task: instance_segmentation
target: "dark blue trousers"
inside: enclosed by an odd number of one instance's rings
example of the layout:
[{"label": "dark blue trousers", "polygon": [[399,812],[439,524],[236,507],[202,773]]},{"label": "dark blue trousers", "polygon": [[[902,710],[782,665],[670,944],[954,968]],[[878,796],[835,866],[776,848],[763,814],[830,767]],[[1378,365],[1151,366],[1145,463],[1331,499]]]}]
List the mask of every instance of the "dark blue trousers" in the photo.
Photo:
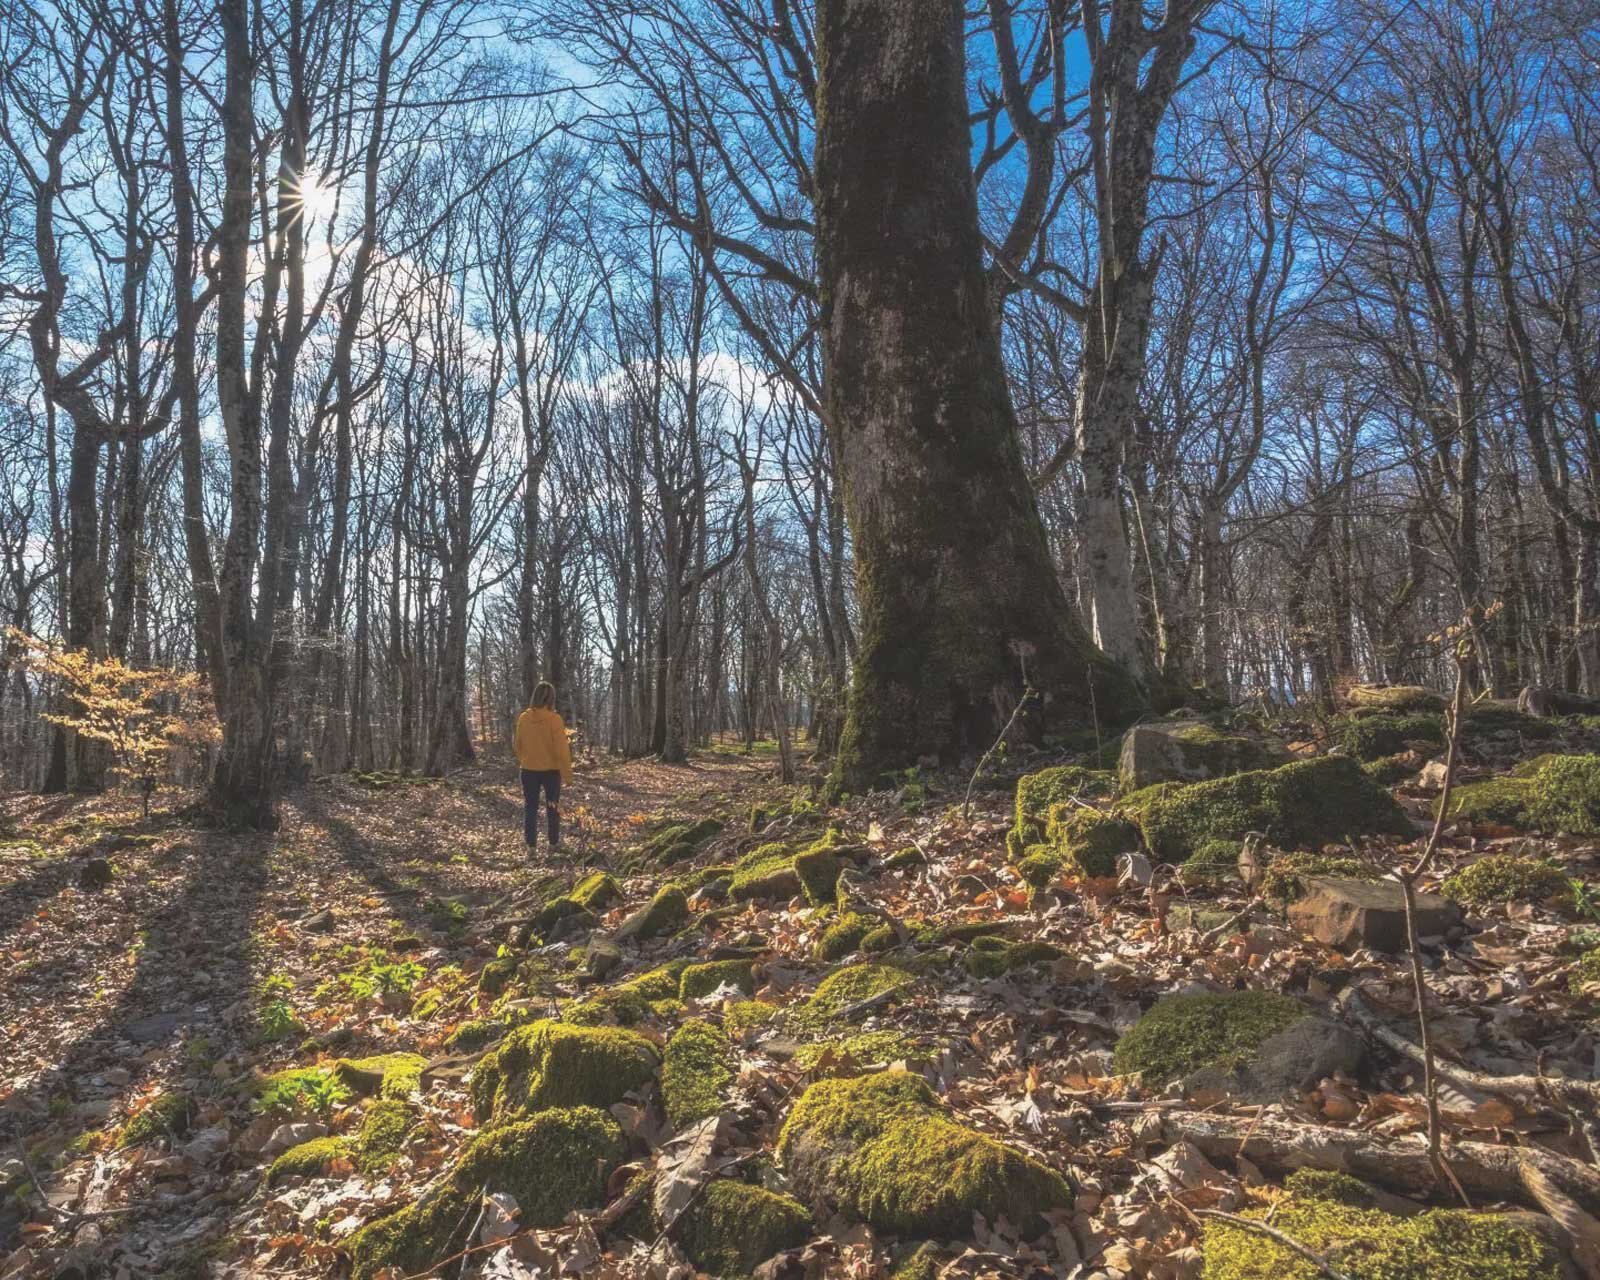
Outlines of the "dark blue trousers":
[{"label": "dark blue trousers", "polygon": [[523,770],[520,774],[525,803],[524,822],[525,842],[530,849],[537,844],[538,818],[541,790],[545,801],[549,841],[553,848],[560,845],[560,821],[558,805],[561,785],[561,773],[557,770]]}]

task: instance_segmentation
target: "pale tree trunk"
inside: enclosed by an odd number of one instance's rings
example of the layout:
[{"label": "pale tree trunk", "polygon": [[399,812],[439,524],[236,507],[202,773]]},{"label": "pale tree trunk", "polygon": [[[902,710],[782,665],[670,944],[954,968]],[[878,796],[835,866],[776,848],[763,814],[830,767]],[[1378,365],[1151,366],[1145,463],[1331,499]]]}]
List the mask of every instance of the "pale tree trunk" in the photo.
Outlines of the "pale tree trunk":
[{"label": "pale tree trunk", "polygon": [[[983,268],[965,98],[962,7],[949,0],[822,0],[818,7],[818,257],[822,287],[828,426],[834,438],[854,540],[861,624],[858,657],[836,776],[851,789],[869,786],[927,754],[952,762],[985,749],[1011,714],[1026,681],[1042,693],[1027,729],[1082,727],[1124,719],[1141,701],[1128,673],[1096,651],[1076,620],[1055,572],[1022,459]],[[885,121],[895,121],[892,146],[886,140]]]}]

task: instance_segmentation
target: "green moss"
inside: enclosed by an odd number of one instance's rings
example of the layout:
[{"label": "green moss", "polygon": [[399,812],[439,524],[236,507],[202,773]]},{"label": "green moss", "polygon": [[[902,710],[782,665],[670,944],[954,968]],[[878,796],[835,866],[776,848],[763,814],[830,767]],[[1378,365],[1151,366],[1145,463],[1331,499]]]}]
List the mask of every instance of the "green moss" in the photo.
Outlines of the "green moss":
[{"label": "green moss", "polygon": [[1362,763],[1363,771],[1375,782],[1383,786],[1394,786],[1417,772],[1417,757],[1409,753],[1401,753]]},{"label": "green moss", "polygon": [[1066,862],[1066,854],[1059,848],[1046,844],[1035,844],[1027,847],[1020,858],[1015,861],[1016,869],[1025,882],[1034,888],[1044,888],[1053,883],[1060,874]]},{"label": "green moss", "polygon": [[1264,896],[1274,901],[1287,902],[1297,900],[1305,892],[1304,877],[1320,875],[1370,881],[1380,879],[1380,872],[1367,860],[1346,855],[1305,852],[1282,855],[1273,859],[1264,870],[1260,888]]},{"label": "green moss", "polygon": [[894,948],[898,943],[898,935],[892,926],[884,924],[871,929],[860,939],[859,950],[869,954],[880,954]]},{"label": "green moss", "polygon": [[1285,848],[1318,847],[1350,837],[1382,834],[1411,835],[1411,826],[1390,794],[1367,778],[1357,763],[1347,757],[1325,757],[1175,788],[1141,799],[1138,817],[1147,844],[1162,861],[1182,862],[1209,839],[1240,838],[1248,831],[1262,831],[1271,843]]},{"label": "green moss", "polygon": [[932,1241],[924,1241],[905,1257],[892,1271],[890,1280],[935,1280],[951,1256]]},{"label": "green moss", "polygon": [[661,828],[640,846],[635,856],[637,862],[650,862],[660,866],[669,866],[693,856],[701,845],[722,831],[723,823],[717,819],[708,817],[692,823],[674,823]]},{"label": "green moss", "polygon": [[1464,716],[1463,731],[1470,738],[1479,738],[1494,735],[1517,735],[1524,738],[1540,740],[1555,736],[1560,730],[1553,722],[1529,715],[1510,705],[1487,702],[1468,706]]},{"label": "green moss", "polygon": [[926,1055],[916,1038],[906,1033],[887,1028],[801,1045],[793,1056],[793,1064],[808,1072],[816,1071],[826,1061],[847,1062],[856,1067],[888,1064],[903,1060],[913,1060]]},{"label": "green moss", "polygon": [[314,1139],[297,1145],[279,1155],[270,1165],[267,1174],[267,1183],[272,1186],[288,1176],[319,1177],[330,1163],[337,1159],[354,1159],[356,1146],[347,1138],[329,1136]]},{"label": "green moss", "polygon": [[622,1160],[626,1149],[619,1127],[610,1117],[590,1106],[544,1111],[528,1119],[491,1130],[474,1139],[442,1182],[424,1198],[358,1232],[350,1241],[354,1280],[372,1280],[387,1267],[401,1274],[426,1273],[466,1242],[459,1237],[485,1186],[513,1195],[519,1206],[519,1223],[525,1227],[554,1227],[575,1209],[597,1207],[603,1202],[609,1172]]},{"label": "green moss", "polygon": [[824,1027],[845,1011],[880,994],[907,986],[915,980],[912,974],[899,967],[878,963],[863,963],[842,968],[825,978],[794,1015],[799,1024],[808,1027]]},{"label": "green moss", "polygon": [[735,987],[746,996],[752,995],[755,989],[752,963],[748,960],[736,959],[689,965],[684,969],[680,979],[679,998],[685,1002],[709,995],[718,989],[727,986]]},{"label": "green moss", "polygon": [[762,1000],[747,1000],[726,1006],[723,1013],[723,1025],[729,1036],[737,1036],[770,1023],[778,1011],[776,1006]]},{"label": "green moss", "polygon": [[1242,846],[1238,840],[1224,839],[1204,840],[1180,869],[1179,879],[1186,886],[1215,886],[1238,877],[1238,861]]},{"label": "green moss", "polygon": [[1071,1207],[1072,1194],[1062,1178],[1044,1165],[958,1123],[940,1110],[928,1085],[906,1072],[884,1072],[850,1079],[825,1080],[812,1085],[794,1106],[781,1132],[777,1151],[791,1174],[811,1198],[825,1196],[878,1230],[913,1235],[956,1236],[968,1233],[974,1212],[994,1221],[1001,1213],[1026,1232],[1037,1228],[1045,1210]]},{"label": "green moss", "polygon": [[1092,770],[1073,765],[1062,765],[1025,775],[1018,780],[1015,798],[1014,822],[1008,840],[1019,851],[1030,845],[1046,842],[1045,825],[1051,808],[1076,798],[1091,800],[1108,798],[1116,794],[1117,776],[1109,771]]},{"label": "green moss", "polygon": [[845,912],[820,935],[812,951],[818,960],[826,962],[837,961],[861,948],[863,938],[879,924],[876,917],[854,912]]},{"label": "green moss", "polygon": [[724,1092],[736,1075],[729,1062],[730,1046],[725,1032],[706,1021],[692,1020],[683,1024],[668,1042],[663,1056],[662,1075],[662,1095],[667,1117],[674,1128],[681,1128],[720,1111]]},{"label": "green moss", "polygon": [[926,859],[922,852],[914,846],[905,846],[887,857],[883,863],[884,870],[894,871],[905,870],[926,864]]},{"label": "green moss", "polygon": [[1600,835],[1600,755],[1543,755],[1518,767],[1511,775],[1455,787],[1450,798],[1449,816],[1458,820],[1509,825],[1523,829],[1581,835]]},{"label": "green moss", "polygon": [[603,871],[597,871],[579,881],[568,896],[575,902],[592,911],[601,911],[622,899],[622,890],[613,876]]},{"label": "green moss", "polygon": [[801,852],[794,857],[793,867],[808,901],[815,905],[832,902],[835,898],[836,886],[841,869],[839,858],[825,847],[818,848],[814,847]]},{"label": "green moss", "polygon": [[370,1106],[366,1112],[355,1144],[357,1162],[363,1173],[374,1174],[387,1170],[400,1153],[413,1126],[410,1110],[405,1103],[392,1099],[381,1099]]},{"label": "green moss", "polygon": [[1115,875],[1117,859],[1120,854],[1140,848],[1140,829],[1127,818],[1075,805],[1053,806],[1048,815],[1046,828],[1047,842],[1063,854],[1063,865],[1086,877],[1107,877]]},{"label": "green moss", "polygon": [[501,956],[490,961],[478,972],[477,990],[490,995],[497,995],[503,992],[515,977],[518,966],[518,960],[512,956]]},{"label": "green moss", "polygon": [[508,1023],[498,1018],[470,1019],[460,1024],[446,1037],[445,1047],[454,1052],[472,1052],[494,1041],[506,1031]]},{"label": "green moss", "polygon": [[774,1254],[802,1244],[810,1234],[811,1216],[797,1200],[754,1185],[727,1179],[718,1179],[710,1183],[688,1209],[678,1227],[679,1244],[697,1268],[714,1276],[744,1276]]},{"label": "green moss", "polygon": [[1261,1043],[1308,1015],[1305,1009],[1290,997],[1274,993],[1247,991],[1226,993],[1170,996],[1159,1001],[1119,1038],[1114,1053],[1115,1067],[1120,1074],[1140,1073],[1146,1084],[1158,1087],[1209,1065],[1229,1069],[1249,1060]]},{"label": "green moss", "polygon": [[671,933],[682,927],[688,918],[687,895],[681,887],[675,884],[668,884],[659,889],[644,910],[637,926],[632,931],[631,936],[640,939],[647,939]]},{"label": "green moss", "polygon": [[586,998],[566,1006],[561,1013],[561,1020],[574,1025],[588,1027],[616,1026],[621,1027],[632,1027],[650,1019],[654,1013],[654,1003],[624,984],[603,989]]},{"label": "green moss", "polygon": [[542,1020],[512,1032],[499,1048],[479,1062],[472,1079],[473,1106],[480,1123],[491,1118],[499,1123],[521,1112],[573,1106],[609,1107],[654,1078],[658,1055],[649,1041],[632,1032],[613,1027],[584,1027]]},{"label": "green moss", "polygon": [[991,937],[983,937],[975,940],[962,956],[963,963],[969,973],[978,978],[994,978],[1030,966],[1054,961],[1064,954],[1052,944],[1036,941],[1012,943]]},{"label": "green moss", "polygon": [[160,1092],[122,1125],[117,1134],[116,1146],[123,1147],[138,1145],[165,1137],[182,1136],[188,1131],[190,1108],[188,1094],[176,1091]]},{"label": "green moss", "polygon": [[1272,768],[1284,762],[1286,753],[1279,744],[1243,734],[1230,733],[1201,721],[1174,730],[1167,735],[1176,746],[1190,777],[1220,777],[1240,772]]},{"label": "green moss", "polygon": [[1371,1188],[1356,1178],[1340,1172],[1303,1168],[1290,1173],[1284,1183],[1284,1189],[1303,1199],[1328,1200],[1354,1207],[1367,1208],[1375,1207],[1376,1201]]},{"label": "green moss", "polygon": [[[1551,1246],[1533,1232],[1492,1215],[1453,1210],[1432,1210],[1407,1218],[1326,1198],[1295,1196],[1274,1206],[1271,1225],[1320,1255],[1352,1280],[1558,1280],[1563,1271]],[[1205,1280],[1316,1280],[1321,1270],[1297,1253],[1259,1233],[1230,1223],[1208,1222],[1204,1236]],[[1264,1211],[1253,1211],[1245,1216],[1264,1217]]]},{"label": "green moss", "polygon": [[1568,877],[1560,867],[1545,861],[1509,854],[1490,854],[1469,865],[1445,880],[1440,888],[1444,895],[1458,902],[1475,905],[1509,902],[1541,902],[1561,896],[1569,904],[1573,893]]},{"label": "green moss", "polygon": [[1581,993],[1588,988],[1600,982],[1600,947],[1595,947],[1582,954],[1575,963],[1569,979],[1569,987],[1575,993]]},{"label": "green moss", "polygon": [[1334,742],[1350,755],[1362,761],[1371,761],[1403,752],[1413,741],[1433,746],[1444,744],[1445,738],[1443,716],[1437,711],[1429,712],[1358,714],[1337,717],[1333,723],[1331,736]]},{"label": "green moss", "polygon": [[335,1063],[333,1069],[336,1078],[354,1093],[365,1096],[377,1091],[383,1098],[404,1099],[415,1093],[420,1084],[420,1074],[427,1061],[422,1056],[410,1053],[393,1053],[358,1059],[342,1059]]}]

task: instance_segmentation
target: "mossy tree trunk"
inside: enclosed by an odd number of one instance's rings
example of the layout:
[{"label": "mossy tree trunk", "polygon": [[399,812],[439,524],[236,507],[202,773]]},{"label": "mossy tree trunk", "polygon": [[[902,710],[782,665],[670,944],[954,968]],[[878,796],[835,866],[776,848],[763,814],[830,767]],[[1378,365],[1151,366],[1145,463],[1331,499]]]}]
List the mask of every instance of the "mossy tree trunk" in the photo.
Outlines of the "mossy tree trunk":
[{"label": "mossy tree trunk", "polygon": [[824,303],[827,417],[843,476],[846,511],[854,539],[860,612],[859,648],[838,766],[843,785],[861,787],[930,753],[950,762],[987,747],[1009,714],[1027,679],[1042,695],[1030,731],[1123,720],[1141,697],[1133,680],[1096,650],[1067,601],[1053,565],[1022,460],[984,275],[965,100],[961,7],[952,0],[822,0],[818,7],[818,251]]}]

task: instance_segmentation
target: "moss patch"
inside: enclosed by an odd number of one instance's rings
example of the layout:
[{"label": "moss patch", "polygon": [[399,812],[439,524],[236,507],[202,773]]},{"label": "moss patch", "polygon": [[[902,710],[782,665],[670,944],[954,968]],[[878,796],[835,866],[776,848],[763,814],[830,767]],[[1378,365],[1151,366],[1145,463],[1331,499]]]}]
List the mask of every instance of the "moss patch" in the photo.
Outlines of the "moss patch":
[{"label": "moss patch", "polygon": [[[1340,1199],[1295,1194],[1273,1207],[1272,1225],[1317,1253],[1353,1280],[1556,1280],[1562,1273],[1559,1261],[1548,1244],[1532,1232],[1496,1216],[1453,1210],[1432,1210],[1407,1218],[1347,1203]],[[1316,1280],[1321,1270],[1296,1253],[1257,1232],[1231,1224],[1209,1222],[1204,1233],[1205,1280]],[[1253,1211],[1244,1216],[1265,1217],[1265,1211]]]},{"label": "moss patch", "polygon": [[188,1095],[182,1092],[170,1091],[158,1094],[124,1123],[118,1131],[116,1145],[121,1148],[136,1145],[171,1136],[181,1136],[188,1131],[190,1107]]},{"label": "moss patch", "polygon": [[352,1092],[364,1096],[376,1092],[380,1097],[403,1100],[416,1092],[420,1084],[420,1074],[427,1061],[422,1056],[410,1053],[393,1053],[358,1059],[341,1059],[334,1064],[333,1071],[336,1078]]},{"label": "moss patch", "polygon": [[918,1041],[912,1036],[900,1031],[883,1029],[801,1045],[793,1057],[794,1064],[809,1072],[824,1069],[829,1062],[856,1066],[885,1065],[903,1060],[912,1060],[925,1055]]},{"label": "moss patch", "polygon": [[1048,1167],[960,1124],[941,1111],[932,1092],[920,1078],[904,1072],[884,1072],[848,1080],[828,1080],[813,1084],[795,1105],[779,1136],[778,1152],[796,1183],[810,1198],[827,1198],[879,1230],[904,1234],[950,1236],[966,1234],[976,1211],[993,1221],[1002,1212],[1025,1231],[1037,1227],[1045,1210],[1070,1207],[1073,1198],[1065,1181]]},{"label": "moss patch", "polygon": [[1490,854],[1469,865],[1446,879],[1440,887],[1444,895],[1458,902],[1475,905],[1509,902],[1540,902],[1559,897],[1571,903],[1572,891],[1568,877],[1560,867],[1541,860],[1509,854]]},{"label": "moss patch", "polygon": [[1182,862],[1209,839],[1238,839],[1251,830],[1263,831],[1271,843],[1289,848],[1318,846],[1350,837],[1382,834],[1411,835],[1411,826],[1390,794],[1370,780],[1355,761],[1347,757],[1326,757],[1179,787],[1148,788],[1139,794],[1138,819],[1147,844],[1163,861]]},{"label": "moss patch", "polygon": [[729,1036],[736,1036],[768,1024],[777,1015],[778,1009],[767,1001],[749,1000],[730,1005],[724,1010],[723,1025]]},{"label": "moss patch", "polygon": [[715,1276],[744,1276],[775,1253],[800,1245],[810,1234],[810,1215],[796,1199],[754,1185],[727,1179],[713,1180],[687,1211],[678,1225],[679,1244],[696,1267]]},{"label": "moss patch", "polygon": [[1575,993],[1579,993],[1600,982],[1600,947],[1595,947],[1585,952],[1576,960],[1569,978],[1569,987]]},{"label": "moss patch", "polygon": [[679,998],[685,1002],[709,995],[720,988],[732,986],[748,997],[756,990],[752,962],[736,959],[688,965],[680,977]]},{"label": "moss patch", "polygon": [[286,1177],[318,1177],[335,1160],[355,1158],[355,1144],[346,1138],[329,1136],[315,1139],[293,1146],[273,1160],[267,1172],[268,1185],[274,1185]]},{"label": "moss patch", "polygon": [[729,1042],[724,1031],[703,1020],[691,1020],[683,1024],[667,1043],[662,1065],[662,1095],[667,1116],[674,1128],[681,1128],[720,1111],[723,1093],[736,1076],[729,1062]]},{"label": "moss patch", "polygon": [[1107,877],[1115,875],[1118,855],[1140,847],[1140,830],[1135,824],[1124,817],[1074,805],[1061,805],[1052,808],[1047,819],[1046,831],[1048,844],[1062,853],[1062,866],[1086,877]]},{"label": "moss patch", "polygon": [[514,1031],[499,1048],[479,1063],[471,1080],[474,1109],[480,1123],[490,1119],[500,1122],[521,1112],[573,1106],[609,1107],[654,1078],[658,1056],[652,1044],[637,1034],[614,1027],[583,1027],[543,1020]]},{"label": "moss patch", "polygon": [[1440,694],[1421,686],[1411,685],[1382,686],[1378,685],[1356,685],[1345,690],[1345,699],[1354,709],[1400,713],[1443,712],[1446,699]]},{"label": "moss patch", "polygon": [[1045,825],[1052,807],[1068,802],[1075,797],[1087,800],[1105,799],[1115,795],[1117,790],[1117,776],[1109,771],[1089,769],[1073,765],[1061,765],[1024,775],[1017,783],[1013,826],[1008,833],[1007,842],[1013,861],[1020,858],[1029,845],[1046,843]]},{"label": "moss patch", "polygon": [[413,1126],[410,1110],[403,1102],[391,1099],[383,1099],[374,1103],[366,1112],[356,1141],[356,1160],[362,1172],[370,1175],[386,1171],[399,1155]]},{"label": "moss patch", "polygon": [[518,1201],[522,1226],[553,1227],[574,1209],[598,1207],[603,1202],[608,1174],[626,1154],[620,1128],[607,1114],[589,1107],[547,1110],[531,1118],[486,1132],[472,1141],[445,1179],[425,1198],[361,1230],[349,1242],[355,1280],[371,1280],[386,1267],[404,1274],[425,1273],[465,1241],[456,1239],[485,1186],[510,1193]]},{"label": "moss patch", "polygon": [[794,1015],[797,1025],[814,1029],[826,1026],[848,1009],[883,993],[904,987],[914,981],[914,975],[899,967],[878,963],[863,963],[842,968],[825,978]]},{"label": "moss patch", "polygon": [[1277,856],[1266,867],[1262,875],[1261,890],[1264,896],[1279,903],[1297,900],[1305,891],[1304,877],[1322,875],[1369,881],[1380,879],[1379,871],[1367,860],[1347,855],[1305,852]]},{"label": "moss patch", "polygon": [[839,960],[861,948],[862,939],[880,924],[876,917],[856,912],[845,912],[819,936],[812,952],[819,961],[832,962]]},{"label": "moss patch", "polygon": [[1349,715],[1335,719],[1332,729],[1332,739],[1349,754],[1363,761],[1372,761],[1401,753],[1413,742],[1436,746],[1445,742],[1443,716],[1439,713],[1382,713]]},{"label": "moss patch", "polygon": [[994,978],[1030,966],[1054,961],[1064,953],[1049,943],[1034,941],[1011,943],[995,937],[982,937],[975,940],[962,956],[963,963],[968,972],[977,978]]},{"label": "moss patch", "polygon": [[1160,1086],[1208,1066],[1230,1069],[1248,1061],[1263,1042],[1308,1015],[1305,1009],[1292,998],[1272,992],[1246,992],[1171,996],[1157,1002],[1117,1042],[1113,1058],[1119,1074],[1140,1073],[1147,1084]]},{"label": "moss patch", "polygon": [[728,894],[733,901],[792,898],[802,893],[815,905],[832,902],[840,867],[837,855],[829,851],[839,846],[841,838],[838,832],[831,830],[822,837],[801,849],[777,842],[757,846],[736,863]]},{"label": "moss patch", "polygon": [[1516,768],[1511,775],[1455,787],[1450,798],[1449,817],[1462,821],[1511,825],[1522,829],[1585,835],[1600,835],[1600,755],[1543,755]]}]

